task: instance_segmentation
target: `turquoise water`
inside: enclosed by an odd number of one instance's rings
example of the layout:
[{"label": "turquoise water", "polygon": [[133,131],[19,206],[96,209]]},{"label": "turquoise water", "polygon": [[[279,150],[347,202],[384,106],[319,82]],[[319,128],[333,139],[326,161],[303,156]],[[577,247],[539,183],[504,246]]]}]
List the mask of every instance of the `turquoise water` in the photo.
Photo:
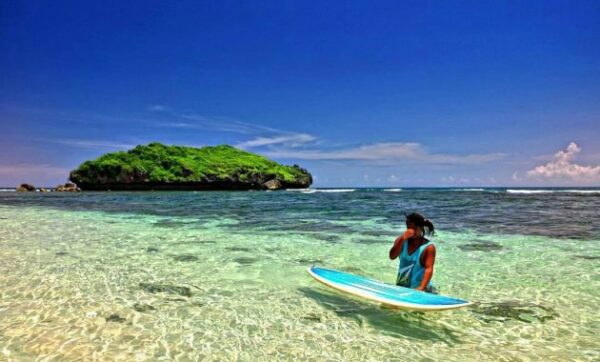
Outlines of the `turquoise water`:
[{"label": "turquoise water", "polygon": [[[597,307],[600,302],[600,193],[575,191],[535,193],[498,189],[481,190],[411,189],[385,193],[381,190],[356,190],[352,192],[219,192],[34,194],[0,193],[0,360],[183,360],[429,360],[600,360],[600,314]],[[451,312],[419,313],[394,310],[339,294],[314,281],[305,271],[312,263],[393,283],[398,262],[388,260],[387,253],[395,237],[403,230],[403,211],[420,210],[435,222],[438,232],[433,239],[438,249],[434,282],[443,294],[473,301],[477,305]]]}]

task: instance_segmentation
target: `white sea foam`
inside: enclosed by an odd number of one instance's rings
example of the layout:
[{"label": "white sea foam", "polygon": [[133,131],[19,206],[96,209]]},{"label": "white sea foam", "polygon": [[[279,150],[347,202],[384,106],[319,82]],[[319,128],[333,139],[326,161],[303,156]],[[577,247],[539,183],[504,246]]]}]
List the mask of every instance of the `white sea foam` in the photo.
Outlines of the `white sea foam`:
[{"label": "white sea foam", "polygon": [[512,194],[533,194],[556,193],[569,193],[590,194],[600,194],[600,189],[596,190],[566,189],[507,189],[506,192]]},{"label": "white sea foam", "polygon": [[399,188],[393,188],[391,189],[385,189],[382,191],[387,192],[399,192],[403,190]]},{"label": "white sea foam", "polygon": [[10,189],[6,188],[0,188],[0,192],[14,192],[17,190],[13,188]]},{"label": "white sea foam", "polygon": [[487,191],[483,188],[457,188],[455,189],[451,189],[451,191],[468,192],[483,192]]},{"label": "white sea foam", "polygon": [[330,193],[338,193],[349,192],[353,192],[357,190],[355,189],[318,189],[314,190],[317,192]]}]

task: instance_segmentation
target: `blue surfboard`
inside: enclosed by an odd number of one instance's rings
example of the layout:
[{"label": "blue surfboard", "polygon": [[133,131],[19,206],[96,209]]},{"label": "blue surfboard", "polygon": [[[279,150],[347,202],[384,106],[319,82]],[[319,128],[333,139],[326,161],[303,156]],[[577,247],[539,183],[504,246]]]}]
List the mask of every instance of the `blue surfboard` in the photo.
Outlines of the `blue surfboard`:
[{"label": "blue surfboard", "polygon": [[318,281],[337,290],[390,306],[404,309],[420,311],[436,311],[454,309],[467,306],[473,303],[464,300],[418,291],[411,289],[387,284],[371,279],[364,277],[339,271],[312,266],[308,268],[309,274]]}]

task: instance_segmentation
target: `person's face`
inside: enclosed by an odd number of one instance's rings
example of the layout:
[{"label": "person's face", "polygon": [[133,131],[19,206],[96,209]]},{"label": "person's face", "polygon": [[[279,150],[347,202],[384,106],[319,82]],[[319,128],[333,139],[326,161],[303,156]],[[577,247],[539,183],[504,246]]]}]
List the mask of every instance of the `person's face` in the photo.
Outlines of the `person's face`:
[{"label": "person's face", "polygon": [[412,221],[407,221],[406,223],[407,229],[413,229],[415,233],[415,236],[422,236],[422,229],[414,224]]}]

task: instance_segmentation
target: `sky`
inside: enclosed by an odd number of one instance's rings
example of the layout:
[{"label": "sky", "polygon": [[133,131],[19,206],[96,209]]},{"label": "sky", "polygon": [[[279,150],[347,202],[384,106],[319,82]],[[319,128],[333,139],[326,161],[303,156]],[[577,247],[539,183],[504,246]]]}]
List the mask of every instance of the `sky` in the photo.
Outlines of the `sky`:
[{"label": "sky", "polygon": [[600,186],[600,2],[596,1],[264,1],[41,1],[0,1],[0,186],[13,187],[25,181],[41,187],[65,182],[70,171],[89,158],[151,142],[195,146],[230,144],[286,164],[299,164],[313,173],[316,187]]}]

